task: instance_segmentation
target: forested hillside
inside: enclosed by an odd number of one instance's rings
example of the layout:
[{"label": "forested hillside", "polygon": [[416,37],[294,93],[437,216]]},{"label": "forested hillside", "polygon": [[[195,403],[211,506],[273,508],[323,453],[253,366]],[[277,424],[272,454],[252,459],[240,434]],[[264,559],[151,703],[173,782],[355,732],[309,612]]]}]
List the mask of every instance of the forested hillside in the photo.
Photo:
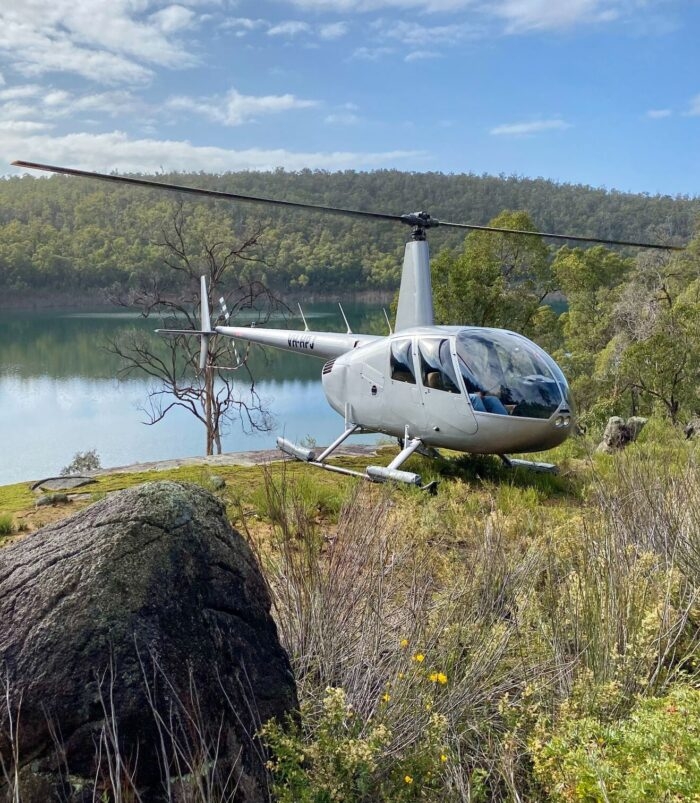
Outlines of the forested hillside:
[{"label": "forested hillside", "polygon": [[[303,202],[394,213],[428,209],[433,216],[451,221],[483,224],[504,209],[527,210],[537,229],[624,239],[648,239],[684,243],[690,238],[700,207],[700,198],[634,195],[582,186],[560,185],[541,179],[391,171],[330,173],[309,171],[242,172],[216,176],[205,174],[167,174],[157,177],[164,181]],[[163,237],[171,232],[178,196],[60,176],[38,177],[7,178],[0,182],[0,287],[7,298],[31,291],[46,294],[59,290],[79,294],[118,286],[125,289],[157,275],[172,284],[172,271],[163,270]],[[295,210],[283,211],[260,206],[183,198],[185,230],[192,242],[230,240],[259,231],[258,246],[248,253],[257,261],[241,261],[239,273],[242,280],[258,278],[275,288],[297,288],[306,292],[341,294],[365,290],[393,290],[397,285],[406,232],[395,226]],[[462,243],[461,232],[439,230],[430,234],[433,252]]]}]

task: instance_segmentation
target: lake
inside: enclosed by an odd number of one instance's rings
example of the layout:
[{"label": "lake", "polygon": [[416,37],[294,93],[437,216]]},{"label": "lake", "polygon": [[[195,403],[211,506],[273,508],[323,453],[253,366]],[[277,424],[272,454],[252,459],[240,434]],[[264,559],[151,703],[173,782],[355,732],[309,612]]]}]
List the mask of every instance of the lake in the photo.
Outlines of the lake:
[{"label": "lake", "polygon": [[[123,330],[136,327],[150,333],[158,324],[131,313],[50,311],[36,312],[0,311],[0,485],[57,475],[78,451],[97,450],[104,468],[140,462],[204,454],[205,427],[185,410],[174,409],[164,420],[152,426],[144,424],[149,381],[146,377],[115,378],[120,362],[104,348]],[[274,420],[273,432],[247,434],[238,422],[230,426],[221,440],[224,452],[273,449],[279,434],[296,441],[310,437],[320,444],[330,443],[343,429],[343,419],[327,405],[320,380],[323,362],[316,358],[256,347],[250,362],[256,381],[256,390],[267,403]],[[367,305],[343,304],[353,331],[379,333],[387,332],[381,309]],[[316,304],[303,308],[311,329],[346,331],[337,304]],[[287,324],[281,319],[269,325],[303,329],[302,320],[291,318]],[[355,436],[350,442],[375,442],[377,435]]]}]

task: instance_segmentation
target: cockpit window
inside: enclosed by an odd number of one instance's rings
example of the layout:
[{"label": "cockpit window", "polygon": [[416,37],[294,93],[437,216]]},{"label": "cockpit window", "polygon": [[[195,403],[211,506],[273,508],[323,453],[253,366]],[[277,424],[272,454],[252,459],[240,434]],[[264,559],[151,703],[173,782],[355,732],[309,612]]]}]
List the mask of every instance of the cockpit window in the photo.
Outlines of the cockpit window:
[{"label": "cockpit window", "polygon": [[410,338],[406,339],[394,340],[391,345],[391,354],[390,358],[391,378],[394,380],[416,384],[416,379],[413,366],[412,347],[412,340]]},{"label": "cockpit window", "polygon": [[460,393],[450,350],[450,344],[448,339],[426,338],[420,340],[418,346],[420,361],[421,378],[424,386],[428,388],[458,394]]},{"label": "cockpit window", "polygon": [[[534,418],[549,418],[558,408],[567,395],[568,389],[564,378],[554,361],[533,343],[515,334],[496,330],[474,328],[462,330],[457,336],[456,345],[460,369],[470,396],[477,395],[486,402],[485,407],[487,412],[505,409],[510,415]],[[491,398],[498,400],[499,406]]]}]

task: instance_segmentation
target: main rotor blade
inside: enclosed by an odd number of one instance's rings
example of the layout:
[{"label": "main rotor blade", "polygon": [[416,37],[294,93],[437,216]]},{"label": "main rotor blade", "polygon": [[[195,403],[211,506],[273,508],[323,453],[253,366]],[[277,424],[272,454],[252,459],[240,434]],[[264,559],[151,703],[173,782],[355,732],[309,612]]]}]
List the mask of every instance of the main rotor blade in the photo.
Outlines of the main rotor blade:
[{"label": "main rotor blade", "polygon": [[303,209],[341,215],[401,222],[401,216],[326,206],[300,202],[287,201],[256,196],[251,196],[174,184],[113,174],[107,174],[17,160],[11,163],[16,166],[57,173],[139,186],[154,189],[164,190],[222,199]]},{"label": "main rotor blade", "polygon": [[445,222],[432,218],[426,213],[418,213],[399,215],[356,210],[314,204],[238,194],[113,174],[107,174],[20,160],[11,162],[14,166],[144,187],[227,200],[273,205],[290,208],[297,208],[333,214],[398,222],[422,228],[431,228],[439,226],[472,230],[540,237],[566,241],[585,242],[665,250],[684,250],[679,246],[640,242],[512,229],[482,225]]},{"label": "main rotor blade", "polygon": [[553,239],[595,243],[665,250],[684,250],[684,246],[678,246],[655,243],[648,243],[572,235],[566,234],[556,234],[537,231],[519,230],[507,228],[455,223],[440,221],[438,225],[443,226],[472,230],[531,236],[536,236]]}]

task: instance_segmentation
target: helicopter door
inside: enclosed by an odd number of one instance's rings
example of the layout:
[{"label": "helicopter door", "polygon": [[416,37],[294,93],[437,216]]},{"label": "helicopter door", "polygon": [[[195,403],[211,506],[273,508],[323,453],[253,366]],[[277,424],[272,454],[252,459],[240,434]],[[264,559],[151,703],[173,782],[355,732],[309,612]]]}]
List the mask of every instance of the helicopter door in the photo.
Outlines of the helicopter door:
[{"label": "helicopter door", "polygon": [[425,423],[421,396],[418,385],[416,375],[415,352],[413,339],[409,337],[391,340],[390,368],[392,403],[385,408],[385,414],[388,418],[387,425],[402,429],[407,423],[412,430],[422,430]]},{"label": "helicopter door", "polygon": [[451,434],[474,434],[478,427],[472,408],[467,402],[460,384],[455,367],[456,350],[449,338],[427,337],[418,339],[418,351],[423,400],[428,426],[437,433],[442,433],[447,437]]}]

